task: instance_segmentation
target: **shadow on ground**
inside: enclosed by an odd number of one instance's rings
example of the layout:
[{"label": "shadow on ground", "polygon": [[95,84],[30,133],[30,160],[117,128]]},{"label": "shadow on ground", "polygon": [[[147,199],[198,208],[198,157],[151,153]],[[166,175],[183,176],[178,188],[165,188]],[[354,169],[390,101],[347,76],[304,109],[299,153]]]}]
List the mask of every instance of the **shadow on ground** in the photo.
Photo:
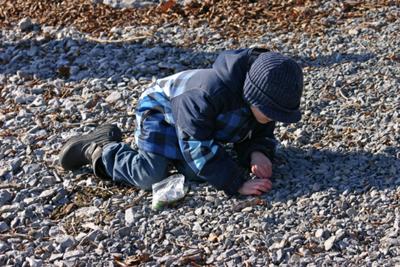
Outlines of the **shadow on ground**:
[{"label": "shadow on ground", "polygon": [[[272,194],[267,194],[264,196],[273,201],[280,201],[284,202],[288,200],[326,190],[332,191],[336,196],[345,192],[351,193],[364,193],[374,189],[379,190],[391,190],[400,186],[400,162],[398,158],[390,153],[380,154],[374,154],[364,151],[350,152],[346,151],[340,152],[325,150],[310,149],[304,150],[293,147],[282,148],[278,151],[274,169],[273,183],[274,187]],[[389,147],[388,151],[396,151]]]},{"label": "shadow on ground", "polygon": [[[23,77],[31,77],[39,80],[60,78],[66,81],[80,81],[93,78],[103,78],[113,82],[120,82],[123,78],[157,77],[163,77],[186,69],[209,68],[219,53],[202,52],[176,47],[167,43],[153,45],[146,41],[142,43],[120,43],[116,44],[100,43],[80,39],[66,38],[59,40],[47,38],[41,40],[24,40],[14,43],[0,43],[0,74],[12,75],[17,73]],[[315,58],[307,57],[297,58],[303,66],[323,67],[350,62],[360,63],[375,57],[375,54],[357,54],[336,53],[329,55],[321,55]]]},{"label": "shadow on ground", "polygon": [[334,54],[326,55],[320,55],[316,57],[303,57],[299,59],[303,66],[318,67],[327,67],[329,66],[342,64],[350,62],[359,63],[365,62],[376,57],[376,55],[372,53],[359,54],[349,53],[332,53]]},{"label": "shadow on ground", "polygon": [[121,81],[125,78],[155,77],[163,77],[183,70],[195,68],[205,68],[211,66],[217,55],[217,53],[199,52],[188,49],[176,47],[167,43],[152,45],[146,43],[120,43],[116,44],[100,43],[79,39],[66,38],[59,40],[45,38],[41,41],[33,40],[25,40],[14,43],[0,43],[0,74],[12,75],[17,74],[22,77],[28,77],[40,80],[60,78],[66,81],[73,81],[77,82],[88,79],[103,78],[116,83]]}]

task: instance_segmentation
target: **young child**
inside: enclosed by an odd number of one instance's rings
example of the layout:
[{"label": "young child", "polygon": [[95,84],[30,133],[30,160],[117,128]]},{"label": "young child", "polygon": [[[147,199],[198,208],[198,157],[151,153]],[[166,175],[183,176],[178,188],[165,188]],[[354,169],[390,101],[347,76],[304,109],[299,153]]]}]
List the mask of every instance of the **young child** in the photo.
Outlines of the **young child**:
[{"label": "young child", "polygon": [[[299,121],[301,117],[299,106],[303,88],[303,75],[300,66],[293,60],[281,54],[255,48],[222,52],[210,69],[189,70],[158,80],[140,96],[136,110],[136,125],[135,140],[139,149],[136,151],[122,142],[122,132],[114,125],[105,125],[86,135],[71,138],[63,147],[60,153],[60,165],[67,170],[74,170],[86,164],[92,164],[95,175],[102,178],[108,178],[148,190],[153,184],[166,178],[172,165],[188,179],[205,181],[230,195],[259,195],[271,189],[272,161],[274,154],[275,144],[274,135],[275,121],[290,123]],[[234,161],[221,144],[233,143],[238,156],[238,162]],[[257,178],[246,181],[244,177],[250,170]]]}]

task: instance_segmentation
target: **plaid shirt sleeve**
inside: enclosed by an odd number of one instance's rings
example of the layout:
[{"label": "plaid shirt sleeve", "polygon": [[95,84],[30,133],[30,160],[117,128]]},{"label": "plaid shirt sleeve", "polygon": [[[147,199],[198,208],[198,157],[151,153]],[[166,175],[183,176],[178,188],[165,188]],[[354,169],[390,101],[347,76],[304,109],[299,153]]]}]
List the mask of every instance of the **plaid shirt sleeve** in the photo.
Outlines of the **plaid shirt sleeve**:
[{"label": "plaid shirt sleeve", "polygon": [[222,147],[212,139],[204,140],[199,140],[189,135],[184,131],[178,127],[177,131],[179,143],[184,159],[194,172],[201,178],[205,180],[219,190],[224,190],[226,194],[231,195],[237,194],[239,189],[244,182],[244,170],[239,167]]}]

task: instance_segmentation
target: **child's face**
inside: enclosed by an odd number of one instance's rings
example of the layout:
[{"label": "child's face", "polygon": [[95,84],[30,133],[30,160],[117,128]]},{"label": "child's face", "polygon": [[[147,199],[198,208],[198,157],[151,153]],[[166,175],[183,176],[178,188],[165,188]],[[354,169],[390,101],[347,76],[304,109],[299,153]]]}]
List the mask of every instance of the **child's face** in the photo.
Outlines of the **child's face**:
[{"label": "child's face", "polygon": [[262,124],[266,124],[272,121],[272,120],[263,114],[257,107],[251,106],[251,110],[255,118],[258,122]]}]

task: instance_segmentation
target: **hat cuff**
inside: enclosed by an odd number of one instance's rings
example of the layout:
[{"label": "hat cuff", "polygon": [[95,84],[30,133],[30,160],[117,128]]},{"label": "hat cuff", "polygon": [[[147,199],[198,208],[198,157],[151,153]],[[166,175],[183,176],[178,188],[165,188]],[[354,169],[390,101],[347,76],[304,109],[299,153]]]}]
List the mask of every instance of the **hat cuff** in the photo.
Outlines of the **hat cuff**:
[{"label": "hat cuff", "polygon": [[275,121],[287,123],[295,123],[301,120],[301,114],[300,110],[296,110],[291,112],[286,112],[274,109],[270,107],[266,106],[261,106],[253,105],[256,107],[266,116],[272,120]]}]

